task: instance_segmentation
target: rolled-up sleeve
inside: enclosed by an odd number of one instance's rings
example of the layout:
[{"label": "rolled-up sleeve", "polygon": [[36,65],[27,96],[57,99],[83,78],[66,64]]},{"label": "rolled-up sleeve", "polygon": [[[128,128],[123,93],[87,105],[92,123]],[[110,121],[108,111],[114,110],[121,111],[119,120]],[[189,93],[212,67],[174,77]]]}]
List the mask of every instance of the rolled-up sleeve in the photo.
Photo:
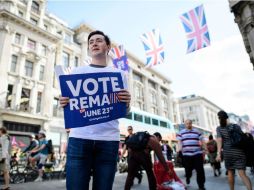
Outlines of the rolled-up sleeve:
[{"label": "rolled-up sleeve", "polygon": [[217,138],[221,138],[222,137],[220,127],[217,127],[216,131],[217,133]]},{"label": "rolled-up sleeve", "polygon": [[9,141],[7,137],[8,136],[2,136],[0,139],[1,139],[2,151],[2,158],[7,158],[9,154],[8,152],[9,148]]}]

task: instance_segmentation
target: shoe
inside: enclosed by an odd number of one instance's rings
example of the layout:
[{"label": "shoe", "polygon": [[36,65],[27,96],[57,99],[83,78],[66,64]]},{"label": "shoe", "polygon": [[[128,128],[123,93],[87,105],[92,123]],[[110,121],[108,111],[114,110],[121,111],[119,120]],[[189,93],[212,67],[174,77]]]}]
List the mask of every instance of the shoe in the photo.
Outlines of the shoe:
[{"label": "shoe", "polygon": [[219,176],[217,175],[215,171],[214,176],[215,177]]},{"label": "shoe", "polygon": [[186,178],[186,184],[189,185],[190,183],[190,178]]},{"label": "shoe", "polygon": [[203,188],[199,188],[199,190],[206,190],[206,188],[202,187]]},{"label": "shoe", "polygon": [[40,178],[39,176],[37,179],[36,178],[34,182],[41,182],[42,180],[41,176]]},{"label": "shoe", "polygon": [[142,177],[144,176],[140,175],[140,177],[138,179],[138,184],[141,184],[142,180]]},{"label": "shoe", "polygon": [[7,188],[1,188],[0,190],[10,190],[10,187],[5,187]]}]

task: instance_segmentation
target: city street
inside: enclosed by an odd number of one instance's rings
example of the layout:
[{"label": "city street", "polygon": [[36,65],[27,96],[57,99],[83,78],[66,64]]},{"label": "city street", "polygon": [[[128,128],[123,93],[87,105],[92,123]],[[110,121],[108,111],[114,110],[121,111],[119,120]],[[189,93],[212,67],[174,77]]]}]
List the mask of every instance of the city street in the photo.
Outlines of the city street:
[{"label": "city street", "polygon": [[[65,181],[63,180],[56,180],[54,181],[38,182],[12,185],[10,189],[17,190],[46,190],[44,189],[50,190],[65,189]],[[223,170],[222,175],[219,177],[214,177],[212,173],[212,171],[209,165],[205,165],[206,179],[206,189],[209,190],[215,190],[213,189],[222,190],[228,190],[229,188],[227,183],[227,179],[225,175],[225,170]],[[116,176],[114,184],[113,190],[120,190],[124,188],[124,184],[126,177],[126,173],[121,174],[117,173]],[[137,181],[135,181],[135,184],[132,189],[141,190],[148,190],[148,185],[146,175],[144,175],[144,179],[140,185],[137,184]],[[193,173],[194,174],[191,180],[191,184],[189,185],[187,189],[190,190],[196,190],[197,188],[196,180],[195,178],[195,174]],[[235,189],[238,190],[244,190],[246,189],[243,185],[241,181],[239,180],[239,176],[236,176],[236,184]],[[184,177],[184,173],[183,168],[176,168],[176,171],[180,178],[185,182]],[[250,177],[252,182],[254,181],[254,176],[250,175],[249,168],[247,172]]]}]

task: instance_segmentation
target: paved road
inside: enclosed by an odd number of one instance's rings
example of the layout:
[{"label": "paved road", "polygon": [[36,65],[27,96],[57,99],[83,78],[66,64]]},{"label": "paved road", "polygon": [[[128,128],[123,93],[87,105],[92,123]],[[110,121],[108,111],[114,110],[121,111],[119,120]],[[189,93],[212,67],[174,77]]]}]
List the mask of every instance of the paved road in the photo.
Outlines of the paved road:
[{"label": "paved road", "polygon": [[[66,190],[65,185],[65,181],[63,180],[54,180],[56,181],[51,181],[37,182],[21,184],[12,185],[11,188],[13,190],[58,190]],[[223,171],[223,174],[219,177],[214,177],[212,173],[212,171],[209,165],[205,165],[206,179],[206,189],[209,190],[228,190],[229,188],[227,183],[227,179],[225,175],[225,171]],[[124,184],[126,177],[126,173],[122,174],[117,173],[115,179],[113,190],[122,190],[124,186]],[[135,184],[132,189],[141,190],[149,190],[146,175],[144,175],[144,179],[140,185],[137,184],[137,181],[135,181]],[[190,190],[198,190],[194,173],[191,182],[187,189]],[[240,181],[238,176],[236,176],[236,185],[235,189],[238,190],[246,190],[241,181]],[[182,168],[176,168],[176,171],[179,177],[185,182],[184,176],[184,172]],[[254,176],[247,172],[250,177],[254,188]]]}]

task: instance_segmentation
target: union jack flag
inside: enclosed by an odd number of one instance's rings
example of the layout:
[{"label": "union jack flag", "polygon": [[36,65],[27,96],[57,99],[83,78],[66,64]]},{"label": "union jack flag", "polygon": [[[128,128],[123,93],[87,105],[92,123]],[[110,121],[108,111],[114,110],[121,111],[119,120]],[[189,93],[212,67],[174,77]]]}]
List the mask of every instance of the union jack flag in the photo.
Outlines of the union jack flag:
[{"label": "union jack flag", "polygon": [[158,29],[154,29],[150,32],[146,33],[142,35],[141,36],[142,43],[143,43],[146,54],[146,67],[150,67],[155,65],[160,64],[164,62],[164,49],[160,33]]},{"label": "union jack flag", "polygon": [[199,49],[206,47],[210,45],[210,39],[207,25],[203,5],[201,5],[180,16],[180,18],[182,21],[185,31],[187,34],[188,45],[187,49],[187,53],[193,52]]},{"label": "union jack flag", "polygon": [[111,50],[109,52],[109,56],[111,56],[113,63],[115,67],[124,71],[129,71],[128,60],[126,53],[126,52],[123,47],[123,45],[119,45],[118,47],[111,48]]}]

